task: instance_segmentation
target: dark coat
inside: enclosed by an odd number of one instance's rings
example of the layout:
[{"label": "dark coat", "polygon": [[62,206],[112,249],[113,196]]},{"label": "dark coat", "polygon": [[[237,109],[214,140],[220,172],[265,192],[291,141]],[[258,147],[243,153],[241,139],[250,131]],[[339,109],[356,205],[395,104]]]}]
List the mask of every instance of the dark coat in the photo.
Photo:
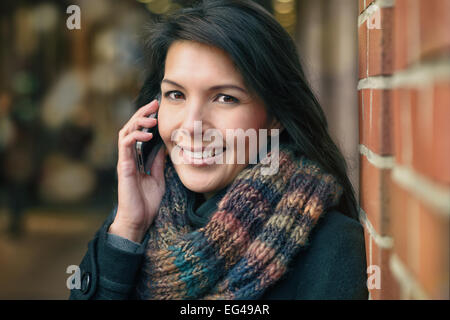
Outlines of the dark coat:
[{"label": "dark coat", "polygon": [[[346,216],[332,209],[321,217],[310,234],[309,245],[301,249],[297,256],[289,266],[288,272],[276,283],[265,292],[261,299],[318,299],[322,300],[339,299],[368,299],[366,264],[366,257],[363,228],[359,222]],[[122,250],[108,242],[107,231],[115,216],[115,209],[88,244],[88,249],[80,265],[81,273],[81,289],[71,289],[70,299],[133,299],[132,293],[135,285],[136,276],[142,264],[147,237],[139,247],[133,252]]]}]

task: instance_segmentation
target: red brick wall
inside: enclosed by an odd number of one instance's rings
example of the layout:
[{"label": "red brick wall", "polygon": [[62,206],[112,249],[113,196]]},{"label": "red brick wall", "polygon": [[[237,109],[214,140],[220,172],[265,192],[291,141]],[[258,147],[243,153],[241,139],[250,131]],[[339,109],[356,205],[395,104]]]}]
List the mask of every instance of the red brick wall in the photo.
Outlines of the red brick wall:
[{"label": "red brick wall", "polygon": [[360,194],[360,219],[365,227],[367,264],[380,267],[368,270],[369,280],[379,278],[378,287],[375,282],[369,282],[371,299],[449,299],[449,256],[450,178],[450,0],[360,0],[358,25],[359,51],[359,78]]}]

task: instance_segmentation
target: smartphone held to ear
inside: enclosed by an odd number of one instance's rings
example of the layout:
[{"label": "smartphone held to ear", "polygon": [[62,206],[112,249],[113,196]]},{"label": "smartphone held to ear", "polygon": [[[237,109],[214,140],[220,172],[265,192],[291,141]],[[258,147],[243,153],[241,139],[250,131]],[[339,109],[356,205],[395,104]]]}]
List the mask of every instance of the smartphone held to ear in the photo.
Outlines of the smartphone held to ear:
[{"label": "smartphone held to ear", "polygon": [[[138,171],[141,173],[145,173],[149,175],[154,160],[159,150],[163,144],[162,138],[160,137],[158,129],[158,125],[151,128],[142,128],[141,131],[146,132],[152,133],[152,138],[148,141],[137,141],[135,145],[136,159]],[[158,101],[158,109],[161,102],[161,95],[160,93],[155,97]],[[157,118],[157,111],[147,117]]]}]

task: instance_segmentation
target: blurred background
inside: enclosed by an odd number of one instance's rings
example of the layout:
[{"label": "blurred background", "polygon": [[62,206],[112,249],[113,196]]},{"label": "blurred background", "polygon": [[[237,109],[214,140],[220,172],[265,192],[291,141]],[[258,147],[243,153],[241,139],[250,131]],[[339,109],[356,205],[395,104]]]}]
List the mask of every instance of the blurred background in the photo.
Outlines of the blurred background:
[{"label": "blurred background", "polygon": [[[133,102],[145,77],[145,64],[142,47],[145,25],[154,16],[167,14],[194,2],[179,0],[44,0],[2,0],[0,6],[0,299],[67,299],[70,293],[66,286],[68,265],[79,265],[87,249],[87,244],[117,201],[116,161],[118,132],[134,112]],[[448,170],[444,169],[444,182],[433,176],[426,180],[431,186],[427,190],[431,203],[410,189],[423,176],[415,171],[413,162],[397,161],[394,141],[407,141],[414,131],[401,131],[410,113],[395,108],[393,97],[399,85],[394,85],[396,70],[400,70],[400,80],[415,76],[401,71],[420,64],[421,54],[394,68],[394,37],[404,20],[412,21],[415,16],[407,15],[402,1],[338,0],[254,0],[271,12],[293,37],[298,47],[301,60],[313,88],[328,118],[331,135],[347,159],[350,177],[361,203],[361,221],[365,227],[368,264],[381,267],[382,287],[371,289],[372,299],[448,298],[448,220],[450,208]],[[438,231],[431,266],[425,266],[425,271],[408,267],[409,259],[422,260],[422,255],[411,257],[422,248],[413,247],[405,258],[393,244],[397,235],[400,243],[412,238],[417,229],[402,230],[404,217],[416,201],[418,206],[433,207],[429,224]],[[444,83],[437,101],[445,101],[448,96],[448,57],[449,15],[441,14],[435,26],[442,36],[437,43]],[[80,29],[69,29],[66,22],[74,11],[66,12],[71,4],[80,7]],[[442,144],[436,147],[440,150],[450,143],[447,126],[438,131]],[[411,47],[425,35],[403,31]],[[430,272],[440,275],[429,285],[421,276]],[[391,202],[395,183],[405,194]],[[448,116],[448,103],[438,109],[439,116]],[[410,0],[418,5],[414,14],[419,14],[424,1]],[[441,4],[430,1],[442,13],[442,3],[450,4],[450,0],[442,0]],[[450,163],[450,158],[446,150],[439,163]],[[391,208],[395,205],[400,212],[394,220]],[[397,232],[390,226],[400,224]]]}]

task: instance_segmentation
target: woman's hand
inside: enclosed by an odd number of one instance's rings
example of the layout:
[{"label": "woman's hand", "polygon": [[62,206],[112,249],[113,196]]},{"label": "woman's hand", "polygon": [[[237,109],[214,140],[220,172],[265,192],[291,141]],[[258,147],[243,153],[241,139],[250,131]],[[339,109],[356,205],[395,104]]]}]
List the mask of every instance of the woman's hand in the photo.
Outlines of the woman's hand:
[{"label": "woman's hand", "polygon": [[136,141],[148,141],[153,138],[151,133],[142,132],[139,128],[143,127],[150,128],[156,125],[157,120],[152,118],[147,118],[147,116],[157,111],[159,107],[156,99],[150,103],[140,108],[130,119],[119,132],[118,145],[118,162],[117,166],[118,180],[118,207],[115,219],[110,227],[109,232],[126,238],[136,242],[141,242],[145,233],[155,218],[165,191],[164,166],[165,148],[164,144],[159,151],[151,167],[151,175],[140,173],[137,169],[134,153]]}]

